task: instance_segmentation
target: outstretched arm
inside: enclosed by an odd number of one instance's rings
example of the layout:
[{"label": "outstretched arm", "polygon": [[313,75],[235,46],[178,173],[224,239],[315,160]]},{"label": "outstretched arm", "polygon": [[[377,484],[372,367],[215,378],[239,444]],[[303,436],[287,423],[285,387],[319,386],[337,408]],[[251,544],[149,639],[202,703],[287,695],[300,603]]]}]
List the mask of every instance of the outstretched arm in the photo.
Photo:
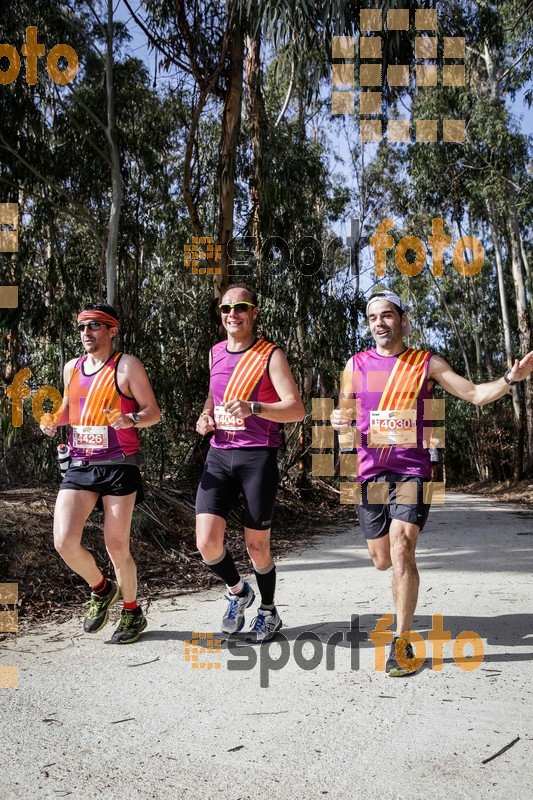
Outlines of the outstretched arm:
[{"label": "outstretched arm", "polygon": [[[456,373],[448,363],[439,356],[435,355],[431,358],[428,376],[448,392],[455,396],[479,406],[493,402],[508,393],[511,387],[503,377],[497,380],[480,384],[475,384]],[[508,380],[512,382],[520,382],[529,376],[533,369],[533,352],[529,352],[522,360],[516,360],[512,368],[506,372]]]}]

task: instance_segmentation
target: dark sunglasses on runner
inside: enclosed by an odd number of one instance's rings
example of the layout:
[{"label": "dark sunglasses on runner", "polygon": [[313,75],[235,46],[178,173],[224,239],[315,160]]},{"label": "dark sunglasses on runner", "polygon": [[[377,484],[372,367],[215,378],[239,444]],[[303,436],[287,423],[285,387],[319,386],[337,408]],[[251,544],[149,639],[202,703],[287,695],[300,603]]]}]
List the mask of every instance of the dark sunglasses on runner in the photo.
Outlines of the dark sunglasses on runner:
[{"label": "dark sunglasses on runner", "polygon": [[219,309],[222,313],[227,314],[229,313],[231,309],[234,309],[236,313],[243,313],[248,310],[248,306],[254,308],[255,304],[250,302],[244,301],[240,301],[235,303],[230,303],[219,305]]},{"label": "dark sunglasses on runner", "polygon": [[85,327],[92,331],[100,330],[102,323],[98,321],[91,321],[87,323],[79,323],[77,326],[79,332],[83,332],[85,329]]}]

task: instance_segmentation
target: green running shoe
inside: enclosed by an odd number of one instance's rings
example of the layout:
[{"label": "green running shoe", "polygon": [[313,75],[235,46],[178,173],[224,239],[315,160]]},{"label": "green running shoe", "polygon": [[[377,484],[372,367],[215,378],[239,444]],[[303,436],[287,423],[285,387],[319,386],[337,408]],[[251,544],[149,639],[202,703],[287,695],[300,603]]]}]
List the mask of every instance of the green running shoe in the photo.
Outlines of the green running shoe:
[{"label": "green running shoe", "polygon": [[136,642],[139,638],[141,634],[147,627],[147,621],[141,609],[139,605],[135,610],[122,609],[120,621],[118,626],[111,638],[111,643],[120,644],[127,644]]},{"label": "green running shoe", "polygon": [[93,592],[91,594],[89,611],[84,621],[84,631],[87,633],[95,633],[101,630],[107,624],[109,608],[121,598],[121,591],[119,586],[114,581],[108,580],[109,590],[103,595],[99,595]]}]

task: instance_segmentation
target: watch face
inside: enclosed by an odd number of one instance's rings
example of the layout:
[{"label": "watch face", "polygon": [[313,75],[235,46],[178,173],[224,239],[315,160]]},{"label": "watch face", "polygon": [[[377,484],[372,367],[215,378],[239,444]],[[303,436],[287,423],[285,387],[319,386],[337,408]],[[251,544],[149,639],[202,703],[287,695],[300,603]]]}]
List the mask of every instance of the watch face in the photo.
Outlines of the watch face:
[{"label": "watch face", "polygon": [[140,420],[139,416],[135,413],[131,413],[130,417],[134,423],[135,424],[139,423],[140,421]]}]

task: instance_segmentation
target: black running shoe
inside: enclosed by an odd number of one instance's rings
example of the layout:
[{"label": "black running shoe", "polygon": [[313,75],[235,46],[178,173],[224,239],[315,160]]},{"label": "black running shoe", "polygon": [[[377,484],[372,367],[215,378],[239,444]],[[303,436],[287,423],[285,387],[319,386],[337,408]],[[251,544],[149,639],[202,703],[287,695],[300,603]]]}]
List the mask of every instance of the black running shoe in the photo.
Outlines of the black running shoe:
[{"label": "black running shoe", "polygon": [[87,633],[95,633],[101,630],[107,624],[109,608],[121,598],[121,591],[119,586],[112,580],[108,581],[109,586],[108,590],[104,595],[100,595],[93,592],[91,594],[89,611],[84,622],[84,631]]},{"label": "black running shoe", "polygon": [[[411,643],[402,637],[397,637],[392,641],[388,659],[386,663],[386,672],[389,677],[400,677],[411,674],[417,671],[420,665],[416,661]],[[399,663],[396,652],[403,644],[405,656],[400,655],[402,664]]]},{"label": "black running shoe", "polygon": [[120,621],[118,626],[111,638],[111,643],[122,644],[133,643],[137,641],[142,633],[147,627],[147,621],[139,605],[135,610],[131,610],[123,609],[121,615]]}]

